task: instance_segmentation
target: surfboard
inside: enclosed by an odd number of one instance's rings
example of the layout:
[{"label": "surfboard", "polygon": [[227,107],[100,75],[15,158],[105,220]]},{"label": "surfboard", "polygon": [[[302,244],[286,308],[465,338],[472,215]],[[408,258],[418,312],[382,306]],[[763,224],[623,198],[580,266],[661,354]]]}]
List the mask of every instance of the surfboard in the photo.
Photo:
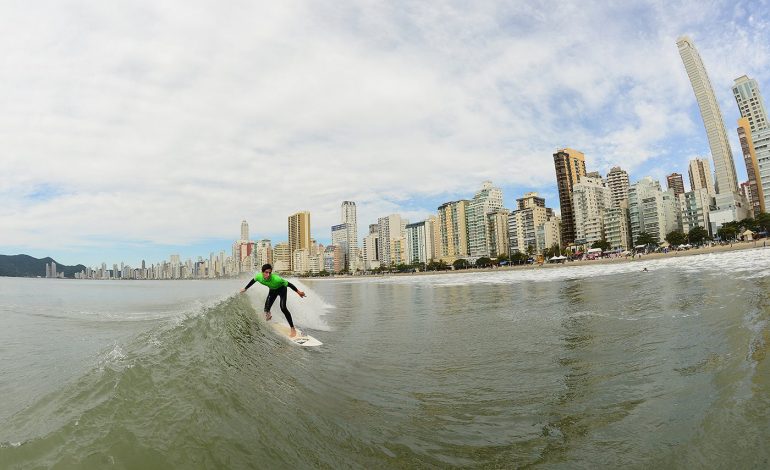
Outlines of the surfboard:
[{"label": "surfboard", "polygon": [[298,334],[294,337],[290,337],[290,326],[281,323],[268,322],[273,331],[295,344],[305,347],[312,347],[324,344],[312,336],[304,334],[299,328],[296,328]]}]

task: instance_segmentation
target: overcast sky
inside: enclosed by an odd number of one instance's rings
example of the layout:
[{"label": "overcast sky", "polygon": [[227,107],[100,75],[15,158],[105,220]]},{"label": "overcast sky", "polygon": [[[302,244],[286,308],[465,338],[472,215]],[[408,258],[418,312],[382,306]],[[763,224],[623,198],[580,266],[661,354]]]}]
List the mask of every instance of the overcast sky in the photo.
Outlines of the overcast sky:
[{"label": "overcast sky", "polygon": [[348,1],[212,2],[184,1],[7,1],[0,3],[0,85],[0,253],[51,256],[64,264],[157,261],[177,252],[184,258],[226,250],[239,235],[241,219],[249,220],[252,239],[286,240],[287,215],[309,209],[313,237],[327,243],[331,225],[339,222],[341,200],[357,202],[360,234],[380,216],[398,212],[416,222],[447,200],[470,197],[486,178],[503,188],[507,208],[527,190],[540,191],[551,207],[558,208],[552,154],[556,148],[568,146],[585,152],[588,169],[605,172],[615,164],[629,170],[633,182],[648,174],[660,179],[674,171],[685,174],[688,159],[709,153],[702,121],[675,43],[678,35],[690,34],[701,53],[720,102],[740,179],[746,176],[735,131],[738,112],[730,91],[734,79],[746,73],[770,90],[770,46],[768,1],[576,1],[442,2]]}]

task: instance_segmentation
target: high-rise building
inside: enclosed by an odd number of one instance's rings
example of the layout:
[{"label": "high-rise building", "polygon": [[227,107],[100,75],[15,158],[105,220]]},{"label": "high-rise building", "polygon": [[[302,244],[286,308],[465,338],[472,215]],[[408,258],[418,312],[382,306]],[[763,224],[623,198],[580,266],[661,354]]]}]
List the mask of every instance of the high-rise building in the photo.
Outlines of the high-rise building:
[{"label": "high-rise building", "polygon": [[572,200],[573,213],[575,228],[575,244],[590,248],[593,243],[604,239],[604,210],[612,205],[610,191],[605,187],[601,178],[585,176],[581,178],[573,187]]},{"label": "high-rise building", "polygon": [[287,272],[291,270],[291,262],[290,260],[292,256],[291,251],[287,242],[284,242],[275,244],[273,251],[273,257],[274,261],[273,266],[274,271],[279,272]]},{"label": "high-rise building", "polygon": [[429,259],[436,261],[441,258],[441,236],[438,217],[437,215],[432,215],[426,218],[426,231],[428,236],[432,238],[431,247],[431,251]]},{"label": "high-rise building", "polygon": [[537,231],[538,227],[545,223],[553,214],[552,209],[545,207],[545,199],[540,197],[534,191],[526,194],[521,198],[517,198],[517,209],[511,212],[508,217],[509,249],[511,253],[519,252],[526,253],[530,250],[537,251]]},{"label": "high-rise building", "polygon": [[445,262],[450,264],[459,259],[463,259],[469,256],[468,229],[468,214],[470,202],[467,200],[459,200],[445,203],[438,207],[438,219],[439,231],[441,239],[440,245],[441,249],[441,259]]},{"label": "high-rise building", "polygon": [[249,229],[248,224],[246,220],[243,220],[241,226],[241,236],[240,240],[243,241],[248,241],[249,239]]},{"label": "high-rise building", "polygon": [[675,195],[683,194],[685,191],[683,178],[681,174],[677,173],[672,173],[666,177],[667,183],[667,188],[673,190]]},{"label": "high-rise building", "polygon": [[663,193],[660,183],[650,177],[645,177],[631,186],[629,194],[629,215],[632,237],[635,243],[641,233],[645,232],[651,235],[660,242],[664,241],[667,233],[677,228],[678,223],[675,206],[672,212],[672,206],[676,200],[672,191]]},{"label": "high-rise building", "polygon": [[330,273],[341,273],[344,269],[342,249],[338,246],[331,244],[325,247],[323,258],[324,260],[324,270]]},{"label": "high-rise building", "polygon": [[352,201],[343,201],[341,207],[341,224],[347,224],[347,244],[345,250],[345,269],[354,271],[355,261],[360,254],[358,239],[356,204]]},{"label": "high-rise building", "polygon": [[[379,256],[378,245],[379,231],[377,223],[370,225],[370,233],[363,239],[363,251],[364,269],[369,270],[375,269],[379,267]],[[375,231],[372,231],[372,227],[374,227]]]},{"label": "high-rise building", "polygon": [[433,250],[432,245],[433,240],[429,230],[429,225],[424,221],[413,223],[406,225],[406,240],[407,262],[410,264],[415,262],[426,263],[430,261]]},{"label": "high-rise building", "polygon": [[[355,236],[352,228],[352,224],[348,223],[342,223],[331,227],[331,240],[332,244],[336,245],[342,250],[343,256],[343,270],[350,270],[351,252],[350,246],[352,242],[351,237]],[[352,251],[355,253],[356,249]]]},{"label": "high-rise building", "polygon": [[501,208],[494,212],[487,214],[487,220],[489,237],[490,257],[496,257],[510,253],[510,236],[508,220],[511,211]]},{"label": "high-rise building", "polygon": [[717,194],[738,194],[738,185],[733,157],[720,109],[709,78],[702,60],[691,39],[685,36],[678,39],[677,44],[679,51],[696,97],[705,128],[715,168],[716,181],[715,188]]},{"label": "high-rise building", "polygon": [[764,103],[757,82],[745,75],[735,80],[733,91],[741,116],[748,121],[750,130],[742,132],[741,128],[745,129],[745,122],[739,121],[739,127],[738,132],[746,165],[750,188],[750,207],[754,216],[770,207],[770,125]]},{"label": "high-rise building", "polygon": [[682,232],[687,233],[695,227],[703,227],[711,236],[711,226],[709,218],[709,213],[711,201],[711,196],[705,188],[702,188],[678,195],[679,210],[682,221]]},{"label": "high-rise building", "polygon": [[606,187],[610,190],[611,200],[611,205],[614,207],[620,207],[622,200],[627,202],[630,184],[628,173],[619,167],[612,167],[608,173],[606,179]]},{"label": "high-rise building", "polygon": [[572,190],[574,185],[579,181],[580,177],[586,175],[585,158],[583,153],[572,149],[567,148],[559,150],[553,154],[559,197],[561,216],[562,243],[568,245],[573,243],[575,239],[575,227],[572,203]]},{"label": "high-rise building", "polygon": [[489,227],[487,223],[487,214],[494,212],[502,208],[503,204],[503,198],[502,191],[498,188],[493,186],[490,180],[482,183],[482,187],[474,196],[469,205],[468,222],[469,254],[473,257],[490,257],[489,235],[488,231]]},{"label": "high-rise building", "polygon": [[292,270],[292,264],[293,252],[299,249],[309,249],[311,244],[310,213],[307,211],[302,211],[289,216],[288,221],[288,230],[289,266],[288,270]]},{"label": "high-rise building", "polygon": [[553,215],[549,216],[545,222],[536,228],[536,249],[538,253],[543,253],[545,249],[549,249],[555,246],[561,249],[562,245],[561,236],[560,217]]},{"label": "high-rise building", "polygon": [[273,264],[273,251],[272,247],[271,240],[267,239],[263,239],[256,243],[255,250],[255,264],[260,267],[265,264]]},{"label": "high-rise building", "polygon": [[[760,171],[757,156],[752,137],[752,130],[747,117],[742,117],[738,119],[738,126],[737,131],[745,163],[748,178],[746,195],[754,217],[765,211],[765,199],[760,178]],[[763,134],[764,128],[757,131]]]},{"label": "high-rise building", "polygon": [[715,193],[713,181],[708,160],[698,158],[690,160],[688,167],[688,173],[690,181],[690,186],[692,192],[700,189],[706,189],[707,192],[713,196]]},{"label": "high-rise building", "polygon": [[763,99],[756,81],[744,75],[736,79],[733,88],[733,93],[737,103],[741,116],[747,119],[751,133],[755,133],[770,126]]},{"label": "high-rise building", "polygon": [[[392,252],[393,244],[393,240],[397,240],[405,237],[405,229],[408,222],[396,213],[388,216],[378,218],[378,237],[377,239],[379,259],[381,266],[389,267],[396,264],[396,258]],[[404,252],[404,258],[406,257]]]},{"label": "high-rise building", "polygon": [[603,215],[604,238],[613,250],[625,250],[630,249],[632,245],[630,229],[628,218],[628,201],[624,200],[619,206],[612,206],[604,209]]}]

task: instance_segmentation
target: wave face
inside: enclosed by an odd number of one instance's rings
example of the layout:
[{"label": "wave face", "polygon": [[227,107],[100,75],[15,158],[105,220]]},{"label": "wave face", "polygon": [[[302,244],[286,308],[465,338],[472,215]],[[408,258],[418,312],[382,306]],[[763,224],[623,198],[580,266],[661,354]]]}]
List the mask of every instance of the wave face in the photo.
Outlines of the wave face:
[{"label": "wave face", "polygon": [[[257,289],[246,295],[231,295],[239,285],[196,304],[187,297],[175,307],[149,309],[126,305],[120,315],[63,300],[62,312],[24,317],[45,319],[34,330],[62,356],[68,350],[56,340],[65,321],[87,330],[89,338],[101,331],[112,332],[95,359],[38,395],[32,375],[16,371],[17,389],[31,397],[6,418],[0,412],[0,468],[10,468],[508,468],[527,466],[550,468],[764,468],[770,458],[770,360],[770,249],[611,266],[340,281],[304,280],[307,300],[291,294],[289,306],[297,323],[325,343],[321,348],[299,348],[274,335],[260,318],[265,291]],[[102,284],[60,284],[84,297]],[[154,284],[117,286],[109,299],[128,289],[151,289]],[[0,351],[10,351],[4,331],[0,328]],[[53,375],[52,368],[33,367],[34,374]],[[281,321],[281,312],[274,306],[273,318]],[[0,373],[0,392],[8,387]]]}]

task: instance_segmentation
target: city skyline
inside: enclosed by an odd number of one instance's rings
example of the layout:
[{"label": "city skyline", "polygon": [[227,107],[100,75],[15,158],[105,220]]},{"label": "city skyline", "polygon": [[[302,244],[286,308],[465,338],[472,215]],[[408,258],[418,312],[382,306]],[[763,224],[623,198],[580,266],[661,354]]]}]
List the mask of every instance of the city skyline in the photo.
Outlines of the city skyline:
[{"label": "city skyline", "polygon": [[[328,244],[328,227],[339,223],[339,201],[357,201],[359,243],[368,223],[395,212],[412,222],[423,220],[444,202],[472,197],[481,181],[491,180],[504,191],[506,208],[512,209],[512,200],[534,190],[558,211],[559,207],[552,166],[552,152],[565,146],[580,150],[603,175],[615,165],[629,172],[633,182],[649,174],[662,182],[671,171],[685,175],[691,157],[711,158],[696,103],[674,41],[682,34],[690,35],[697,44],[722,111],[739,183],[747,180],[735,127],[739,113],[732,95],[733,81],[746,74],[766,89],[770,84],[770,57],[763,19],[744,16],[740,2],[717,2],[708,12],[687,3],[675,6],[648,1],[640,11],[620,6],[566,4],[559,12],[533,12],[524,4],[479,6],[474,15],[455,17],[451,6],[438,7],[439,17],[395,7],[374,9],[368,15],[349,3],[339,7],[365,24],[385,25],[384,35],[339,24],[328,10],[309,8],[293,20],[286,20],[281,6],[273,6],[264,13],[264,41],[258,41],[231,11],[211,19],[201,10],[182,18],[148,6],[146,12],[165,33],[140,28],[117,50],[102,47],[112,36],[96,27],[77,37],[65,32],[80,20],[63,11],[0,10],[12,22],[6,34],[13,53],[6,73],[14,93],[0,110],[5,125],[0,137],[6,157],[0,161],[3,202],[0,212],[0,253],[51,256],[65,264],[95,265],[106,259],[136,264],[142,259],[166,259],[171,252],[190,258],[230,249],[233,224],[249,219],[257,239],[282,240],[287,216],[302,209],[313,213],[313,237]],[[218,21],[232,23],[231,38],[254,46],[264,59],[274,61],[276,73],[253,86],[259,65],[246,60],[254,51],[225,51],[219,63],[195,63],[197,57],[173,48],[189,39],[181,32],[189,21],[205,26]],[[353,72],[350,79],[331,73],[309,82],[297,79],[311,72],[283,59],[300,48],[280,35],[281,27],[296,27],[299,21],[315,26],[303,38],[316,45],[297,59],[322,68],[331,55]],[[217,29],[208,29],[194,45],[220,52]],[[62,37],[65,54],[51,58],[46,46],[52,37]],[[115,24],[114,12],[88,7],[108,28]],[[370,83],[368,107],[357,106],[361,83]],[[457,56],[473,60],[474,66],[458,73],[452,66]],[[17,26],[36,32],[36,41],[21,43]],[[128,23],[144,23],[138,11],[119,11]],[[552,36],[553,23],[568,25],[568,35]],[[487,40],[477,42],[454,32],[466,30]],[[80,63],[93,63],[93,71],[76,67]],[[510,25],[531,24],[526,33]],[[42,16],[45,30],[31,21]],[[153,50],[165,51],[166,63]],[[414,57],[434,67],[412,63]],[[226,87],[239,96],[222,95]]]}]

